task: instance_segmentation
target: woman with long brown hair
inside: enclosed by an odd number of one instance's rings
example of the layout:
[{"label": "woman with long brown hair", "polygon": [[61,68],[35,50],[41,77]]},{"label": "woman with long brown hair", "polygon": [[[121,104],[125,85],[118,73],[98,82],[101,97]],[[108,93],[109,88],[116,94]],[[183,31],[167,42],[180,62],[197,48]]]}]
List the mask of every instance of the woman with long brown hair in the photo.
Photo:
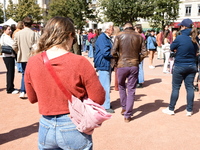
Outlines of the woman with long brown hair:
[{"label": "woman with long brown hair", "polygon": [[92,150],[92,136],[79,132],[76,128],[75,124],[72,123],[68,106],[68,100],[58,86],[46,67],[43,61],[42,55],[46,53],[51,65],[64,86],[72,95],[82,100],[86,97],[91,98],[95,103],[103,104],[105,99],[105,93],[103,88],[100,83],[95,71],[93,67],[87,59],[82,56],[74,54],[69,52],[74,42],[75,34],[74,26],[70,18],[60,17],[54,17],[48,21],[44,29],[44,32],[39,41],[37,54],[29,59],[26,69],[25,76],[25,82],[28,98],[31,103],[35,103],[38,102],[39,108],[39,113],[42,114],[39,125],[39,137],[38,144],[40,150],[47,149],[71,149]]}]

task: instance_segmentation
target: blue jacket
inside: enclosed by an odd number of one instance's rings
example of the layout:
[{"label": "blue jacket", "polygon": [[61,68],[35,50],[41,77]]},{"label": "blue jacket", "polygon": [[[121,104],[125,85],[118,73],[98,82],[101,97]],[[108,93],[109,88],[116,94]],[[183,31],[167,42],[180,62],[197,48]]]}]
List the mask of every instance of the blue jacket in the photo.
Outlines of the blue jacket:
[{"label": "blue jacket", "polygon": [[98,37],[95,44],[95,49],[94,62],[94,66],[97,70],[108,71],[111,69],[110,62],[111,58],[112,58],[111,54],[111,50],[112,46],[111,40],[105,33],[101,33]]},{"label": "blue jacket", "polygon": [[181,66],[196,65],[196,55],[198,48],[197,44],[194,44],[191,40],[190,34],[191,30],[190,28],[186,29],[181,31],[181,35],[177,36],[177,37],[170,46],[170,49],[173,51],[177,50],[176,51],[175,60],[174,65],[177,66]]},{"label": "blue jacket", "polygon": [[155,45],[154,47],[154,41],[156,44],[156,40],[155,36],[150,36],[152,35],[148,36],[147,41],[147,47],[148,51],[150,49],[156,49]]}]

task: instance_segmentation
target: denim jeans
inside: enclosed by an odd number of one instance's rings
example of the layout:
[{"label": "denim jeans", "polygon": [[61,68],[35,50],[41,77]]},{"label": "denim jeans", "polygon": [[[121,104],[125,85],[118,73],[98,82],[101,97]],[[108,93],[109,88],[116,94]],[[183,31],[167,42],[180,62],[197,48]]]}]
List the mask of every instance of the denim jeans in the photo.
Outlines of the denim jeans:
[{"label": "denim jeans", "polygon": [[111,75],[111,70],[109,71],[104,71],[100,70],[98,71],[99,77],[100,82],[104,89],[106,93],[105,101],[103,105],[102,106],[106,109],[110,109],[110,89]]},{"label": "denim jeans", "polygon": [[75,125],[74,125],[69,117],[69,115],[65,114],[67,115],[49,116],[42,116],[40,120],[39,129],[39,135],[38,144],[39,150],[87,150],[92,150],[92,137],[93,136],[82,133],[77,130]]},{"label": "denim jeans", "polygon": [[88,57],[91,58],[95,57],[94,56],[94,52],[92,44],[90,44],[89,47]]},{"label": "denim jeans", "polygon": [[27,62],[22,62],[21,64],[22,70],[22,74],[21,85],[20,92],[25,92],[26,93],[24,79],[24,75]]},{"label": "denim jeans", "polygon": [[140,62],[139,67],[138,79],[138,83],[144,83],[144,73],[143,66],[143,62],[144,61]]},{"label": "denim jeans", "polygon": [[[138,67],[132,66],[134,67],[126,67],[118,68],[117,71],[118,77],[119,91],[120,97],[120,101],[122,108],[122,109],[126,110],[124,114],[125,119],[126,118],[131,117],[132,113],[133,106],[135,98],[135,90],[138,78]],[[128,79],[127,84],[126,86],[126,79]],[[127,90],[126,92],[126,88],[127,86]]]},{"label": "denim jeans", "polygon": [[197,69],[196,65],[191,65],[187,66],[175,66],[173,67],[172,82],[172,91],[170,100],[169,109],[173,111],[174,109],[179,96],[179,92],[182,82],[183,81],[184,81],[187,94],[186,98],[187,100],[187,105],[186,110],[190,112],[193,111],[194,93],[193,83],[194,81],[195,75],[197,71]]}]

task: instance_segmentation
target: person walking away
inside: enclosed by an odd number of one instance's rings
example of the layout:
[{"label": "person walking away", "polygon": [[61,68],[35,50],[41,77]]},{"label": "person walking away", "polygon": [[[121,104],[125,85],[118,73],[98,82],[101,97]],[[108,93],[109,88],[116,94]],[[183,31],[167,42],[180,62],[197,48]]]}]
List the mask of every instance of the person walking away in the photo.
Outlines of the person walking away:
[{"label": "person walking away", "polygon": [[21,84],[20,93],[19,97],[23,99],[24,98],[25,98],[26,91],[24,83],[24,74],[27,62],[29,58],[31,53],[32,47],[36,42],[37,37],[36,36],[34,31],[30,29],[33,22],[31,18],[30,17],[26,17],[23,19],[24,27],[21,31],[18,31],[15,35],[14,41],[13,48],[17,54],[17,62],[21,63],[22,71],[22,75]]},{"label": "person walking away", "polygon": [[[138,77],[137,88],[143,88],[144,78],[143,62],[145,60],[142,60],[139,64],[139,70]],[[135,30],[135,32],[139,33],[143,38],[145,42],[146,38],[144,34],[142,29],[142,25],[140,24],[136,24],[134,28]]]},{"label": "person walking away", "polygon": [[92,135],[88,135],[80,132],[76,129],[76,125],[71,121],[67,98],[60,89],[43,62],[42,53],[45,51],[50,62],[56,74],[61,80],[64,87],[73,95],[81,100],[87,97],[99,104],[103,104],[105,99],[105,93],[103,88],[100,83],[95,71],[93,67],[87,59],[82,56],[74,54],[69,52],[72,46],[75,35],[75,30],[71,18],[59,17],[54,17],[48,21],[44,29],[44,32],[39,40],[38,49],[35,56],[31,57],[28,62],[25,74],[25,85],[29,101],[32,103],[38,102],[39,112],[42,115],[39,122],[38,145],[39,150],[54,150],[65,150],[69,149],[92,150],[93,144],[92,139]]},{"label": "person walking away", "polygon": [[75,36],[76,41],[73,45],[71,51],[72,52],[75,54],[80,55],[82,55],[81,49],[79,45],[81,41],[80,40],[80,36],[77,30],[76,33],[76,38]]},{"label": "person walking away", "polygon": [[158,45],[157,46],[157,59],[161,60],[164,59],[162,48],[162,40],[161,35],[162,37],[162,31],[159,31],[159,32],[156,37],[156,41]]},{"label": "person walking away", "polygon": [[[13,41],[16,33],[24,28],[24,25],[22,21],[20,21],[17,23],[16,30],[13,32],[12,37]],[[22,71],[21,63],[16,62],[17,69],[20,74]]]},{"label": "person walking away", "polygon": [[97,70],[98,71],[99,79],[106,93],[105,100],[104,104],[102,105],[106,110],[109,113],[114,113],[114,111],[110,106],[110,91],[111,73],[111,57],[112,59],[111,53],[112,43],[111,38],[110,38],[113,32],[113,23],[111,22],[105,22],[103,25],[102,29],[102,33],[99,36],[96,41],[95,47],[94,66]]},{"label": "person walking away", "polygon": [[[120,101],[122,109],[121,114],[125,115],[124,116],[124,121],[128,123],[129,122],[131,121],[132,111],[135,98],[135,91],[138,78],[139,64],[144,58],[148,55],[147,52],[145,44],[144,39],[140,34],[134,31],[133,26],[131,23],[126,23],[124,26],[124,31],[122,31],[115,37],[115,41],[113,46],[111,50],[111,54],[114,58],[117,54],[119,58],[117,64],[117,71],[119,87]],[[127,79],[127,83],[126,85],[126,81]],[[127,87],[127,91],[126,93],[126,89]]]},{"label": "person walking away", "polygon": [[[20,92],[14,88],[14,84],[15,70],[15,57],[14,50],[12,54],[9,54],[3,53],[3,60],[7,70],[6,75],[6,88],[7,94],[16,94]],[[1,46],[9,46],[13,47],[12,46],[14,42],[10,35],[11,35],[11,31],[12,33],[10,26],[6,25],[5,25],[2,27],[3,33],[0,40]]]},{"label": "person walking away", "polygon": [[82,45],[83,49],[82,47],[84,53],[85,51],[86,53],[87,47],[86,42],[88,37],[87,36],[87,32],[85,31],[83,31],[82,37],[82,41],[83,41]]},{"label": "person walking away", "polygon": [[163,69],[163,73],[169,73],[168,67],[169,63],[170,53],[170,42],[168,38],[168,37],[170,33],[167,29],[164,34],[164,36],[162,48],[163,52],[165,56],[165,60]]},{"label": "person walking away", "polygon": [[[112,59],[111,60],[111,65],[112,71],[114,68],[115,76],[115,81],[114,85],[115,91],[119,91],[118,84],[117,72],[116,61],[118,60]],[[115,38],[120,31],[120,28],[118,26],[114,26],[114,30],[111,37],[112,37],[112,42],[114,43]]]},{"label": "person walking away", "polygon": [[170,50],[174,51],[176,50],[175,60],[173,68],[172,77],[172,92],[171,94],[169,107],[162,110],[162,112],[169,115],[174,115],[175,113],[174,112],[175,106],[179,96],[179,92],[182,82],[184,81],[187,94],[186,99],[187,99],[186,114],[187,116],[191,116],[193,111],[194,93],[194,89],[193,84],[196,72],[197,72],[196,60],[196,56],[198,48],[197,41],[197,29],[193,27],[193,23],[191,19],[184,19],[179,25],[181,29],[181,35],[178,35],[177,37],[170,46]]},{"label": "person walking away", "polygon": [[147,42],[147,48],[149,51],[149,67],[150,69],[154,69],[156,67],[154,66],[153,65],[153,61],[156,50],[157,45],[156,44],[155,31],[153,30],[151,30],[151,33],[149,37],[148,35]]}]

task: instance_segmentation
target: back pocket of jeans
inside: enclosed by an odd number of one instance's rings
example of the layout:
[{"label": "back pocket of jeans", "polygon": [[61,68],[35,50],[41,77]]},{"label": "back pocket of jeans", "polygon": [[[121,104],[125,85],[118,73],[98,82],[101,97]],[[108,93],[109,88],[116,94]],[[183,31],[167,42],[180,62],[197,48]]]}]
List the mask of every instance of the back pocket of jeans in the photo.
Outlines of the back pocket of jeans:
[{"label": "back pocket of jeans", "polygon": [[40,144],[45,145],[45,143],[47,135],[48,132],[50,127],[49,127],[45,125],[40,122],[39,129],[39,139],[38,139]]},{"label": "back pocket of jeans", "polygon": [[66,129],[68,128],[63,128],[61,129],[60,130],[60,131],[62,135],[63,139],[65,143],[68,147],[70,149],[76,150],[80,150],[85,148],[89,146],[90,145],[91,145],[92,140],[90,135],[84,134],[85,133],[80,133],[77,129],[73,128],[69,129],[71,128]]}]

